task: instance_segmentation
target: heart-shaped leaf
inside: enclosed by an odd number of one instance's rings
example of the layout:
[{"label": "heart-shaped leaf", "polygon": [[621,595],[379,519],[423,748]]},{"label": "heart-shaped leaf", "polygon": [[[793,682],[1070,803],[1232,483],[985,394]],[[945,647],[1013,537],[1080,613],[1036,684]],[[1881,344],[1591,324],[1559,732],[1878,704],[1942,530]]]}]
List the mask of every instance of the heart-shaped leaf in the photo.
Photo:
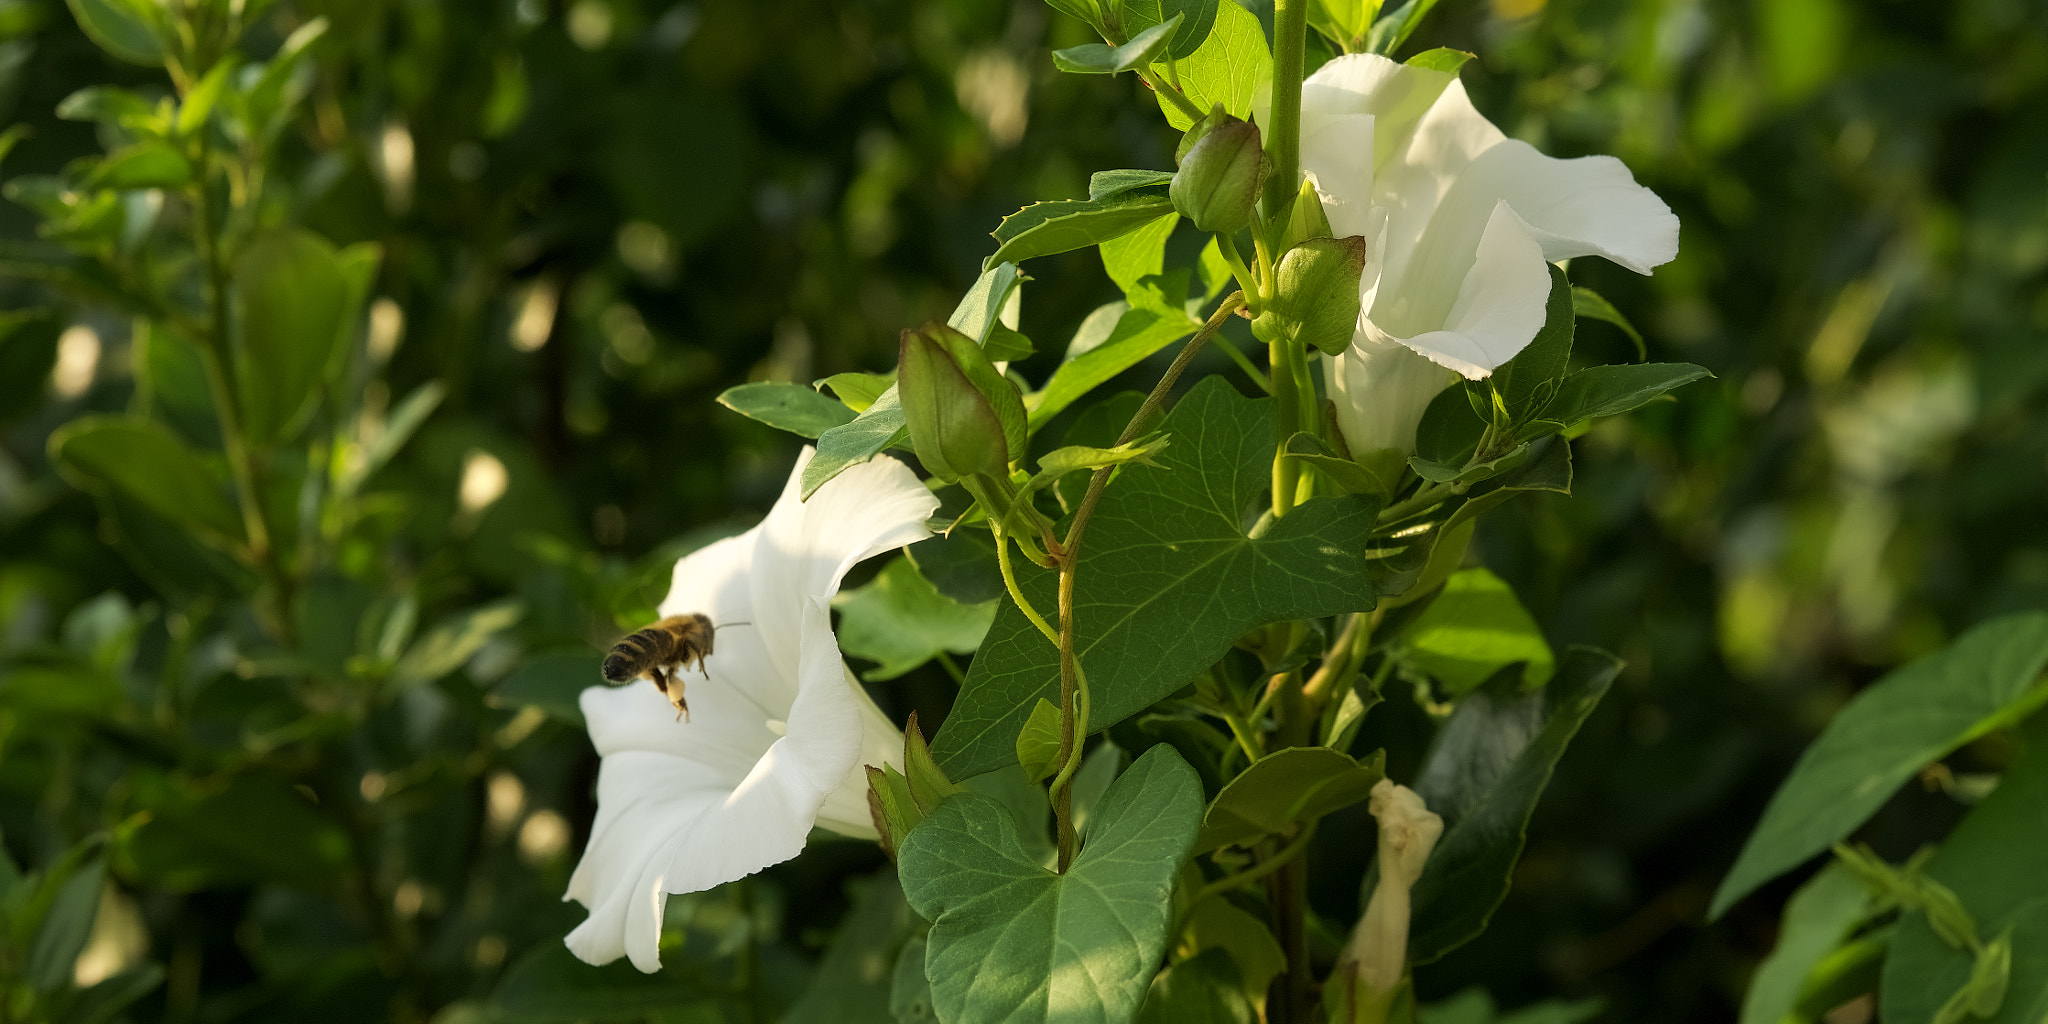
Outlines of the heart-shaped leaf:
[{"label": "heart-shaped leaf", "polygon": [[1164,954],[1174,879],[1187,858],[1201,809],[1202,791],[1196,773],[1167,744],[1155,745],[1113,784],[1086,824],[1081,851],[1064,875],[1043,868],[1025,852],[1010,811],[995,800],[969,793],[950,798],[905,838],[898,855],[905,896],[919,914],[933,923],[924,964],[937,1017],[952,1024],[1123,1024],[1134,1015]]}]

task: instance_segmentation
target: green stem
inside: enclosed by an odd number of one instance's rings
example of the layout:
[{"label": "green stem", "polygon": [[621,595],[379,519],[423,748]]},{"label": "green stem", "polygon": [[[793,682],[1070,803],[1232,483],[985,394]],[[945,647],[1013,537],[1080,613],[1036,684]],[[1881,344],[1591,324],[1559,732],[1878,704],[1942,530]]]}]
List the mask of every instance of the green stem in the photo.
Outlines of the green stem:
[{"label": "green stem", "polygon": [[1173,85],[1162,81],[1149,68],[1139,68],[1138,75],[1153,91],[1165,97],[1185,115],[1195,121],[1201,120],[1208,112],[1199,107],[1180,90]]},{"label": "green stem", "polygon": [[1046,621],[1022,593],[1015,576],[1009,553],[1010,537],[998,526],[994,530],[998,556],[999,569],[1010,596],[1027,618],[1049,641],[1059,644],[1058,634]]},{"label": "green stem", "polygon": [[1274,171],[1267,184],[1265,211],[1267,222],[1285,224],[1284,214],[1299,188],[1300,97],[1304,70],[1304,54],[1307,26],[1307,8],[1311,0],[1274,0],[1274,55],[1270,130],[1267,135],[1267,151]]},{"label": "green stem", "polygon": [[1231,235],[1218,233],[1215,237],[1219,252],[1232,272],[1246,298],[1246,304],[1255,316],[1263,307],[1264,299],[1268,297],[1261,291],[1262,279],[1249,268]]},{"label": "green stem", "polygon": [[1272,511],[1276,518],[1285,516],[1293,506],[1298,482],[1299,463],[1283,458],[1284,444],[1299,428],[1298,376],[1294,373],[1287,351],[1291,346],[1281,338],[1269,342],[1269,362],[1273,386],[1276,447],[1271,463]]}]

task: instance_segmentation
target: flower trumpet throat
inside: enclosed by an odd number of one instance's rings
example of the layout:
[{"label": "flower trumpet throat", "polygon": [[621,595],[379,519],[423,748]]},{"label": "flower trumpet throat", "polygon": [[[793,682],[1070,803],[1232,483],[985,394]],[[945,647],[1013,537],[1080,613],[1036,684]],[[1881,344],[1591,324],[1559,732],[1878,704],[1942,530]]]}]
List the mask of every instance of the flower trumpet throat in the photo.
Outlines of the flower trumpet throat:
[{"label": "flower trumpet throat", "polygon": [[1443,818],[1428,809],[1420,796],[1410,789],[1383,779],[1373,788],[1367,809],[1378,820],[1378,881],[1362,917],[1339,959],[1340,984],[1347,981],[1352,990],[1353,1021],[1379,1021],[1403,982],[1411,909],[1410,894],[1443,830]]}]

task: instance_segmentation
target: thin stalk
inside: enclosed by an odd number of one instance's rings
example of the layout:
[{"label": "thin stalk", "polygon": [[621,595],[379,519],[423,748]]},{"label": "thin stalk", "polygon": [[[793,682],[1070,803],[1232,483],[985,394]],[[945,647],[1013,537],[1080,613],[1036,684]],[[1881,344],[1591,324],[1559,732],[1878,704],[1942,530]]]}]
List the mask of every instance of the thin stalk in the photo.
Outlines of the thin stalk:
[{"label": "thin stalk", "polygon": [[1282,869],[1305,852],[1315,834],[1317,823],[1312,822],[1302,828],[1288,844],[1273,855],[1245,870],[1208,883],[1196,892],[1187,902],[1190,907],[1212,896],[1252,884]]},{"label": "thin stalk", "polygon": [[1356,637],[1366,626],[1367,613],[1352,613],[1330,646],[1324,662],[1303,686],[1303,697],[1311,710],[1318,708],[1335,692],[1337,682],[1347,676],[1356,663]]},{"label": "thin stalk", "polygon": [[1197,122],[1208,113],[1193,102],[1178,88],[1171,84],[1162,81],[1149,68],[1139,68],[1138,76],[1155,92],[1165,97],[1185,115]]},{"label": "thin stalk", "polygon": [[1231,234],[1220,233],[1215,235],[1219,253],[1231,270],[1245,296],[1248,308],[1255,314],[1259,312],[1266,297],[1263,291],[1263,279],[1246,264]]},{"label": "thin stalk", "polygon": [[1258,388],[1270,396],[1273,386],[1267,375],[1262,371],[1227,337],[1219,333],[1215,339],[1221,349]]},{"label": "thin stalk", "polygon": [[1409,498],[1381,510],[1376,521],[1381,524],[1391,524],[1428,509],[1457,494],[1463,493],[1463,487],[1454,483],[1428,484]]},{"label": "thin stalk", "polygon": [[1012,567],[1009,551],[1009,538],[998,525],[994,530],[998,556],[999,569],[1010,596],[1031,623],[1050,641],[1057,645],[1060,641],[1057,633],[1046,621],[1022,593]]}]

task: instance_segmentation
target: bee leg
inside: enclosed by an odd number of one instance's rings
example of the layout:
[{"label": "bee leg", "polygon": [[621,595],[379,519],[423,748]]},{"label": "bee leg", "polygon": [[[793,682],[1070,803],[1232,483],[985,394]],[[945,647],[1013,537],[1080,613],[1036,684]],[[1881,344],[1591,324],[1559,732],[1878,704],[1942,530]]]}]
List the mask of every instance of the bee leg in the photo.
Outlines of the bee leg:
[{"label": "bee leg", "polygon": [[678,710],[677,719],[685,724],[689,724],[690,718],[689,709],[683,695],[682,687],[679,683],[676,690],[671,696],[672,701]]},{"label": "bee leg", "polygon": [[661,667],[654,667],[650,673],[652,680],[665,697],[668,693],[669,679],[666,669]]}]

